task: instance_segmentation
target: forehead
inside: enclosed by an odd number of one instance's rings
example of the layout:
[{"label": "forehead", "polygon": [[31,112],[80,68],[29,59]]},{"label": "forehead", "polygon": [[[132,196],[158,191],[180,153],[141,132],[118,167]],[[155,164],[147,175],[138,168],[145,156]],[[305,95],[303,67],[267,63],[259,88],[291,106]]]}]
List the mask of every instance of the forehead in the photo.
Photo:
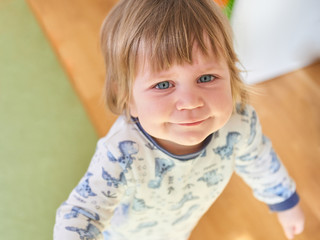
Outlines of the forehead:
[{"label": "forehead", "polygon": [[192,64],[193,65],[200,65],[204,67],[208,66],[217,65],[220,61],[224,59],[223,55],[219,49],[213,47],[209,39],[207,37],[202,45],[196,41],[195,41],[189,49],[186,49],[186,55],[168,53],[170,57],[168,57],[166,51],[171,51],[167,49],[164,49],[164,53],[157,55],[150,52],[150,48],[144,43],[141,45],[137,52],[137,57],[135,63],[135,73],[137,74],[142,73],[157,74],[168,71],[171,68],[176,65]]}]

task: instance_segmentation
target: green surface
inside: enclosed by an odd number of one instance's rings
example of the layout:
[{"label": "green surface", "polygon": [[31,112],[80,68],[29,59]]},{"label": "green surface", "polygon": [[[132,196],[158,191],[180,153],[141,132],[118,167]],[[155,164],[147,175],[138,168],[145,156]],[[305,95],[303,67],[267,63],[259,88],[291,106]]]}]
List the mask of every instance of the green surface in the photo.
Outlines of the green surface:
[{"label": "green surface", "polygon": [[86,114],[67,77],[27,4],[22,0],[0,0],[0,171],[0,239],[13,240],[23,239],[30,240],[40,240],[52,239],[52,235],[56,209],[67,197],[69,193],[84,173],[93,154],[97,139],[96,134]]}]

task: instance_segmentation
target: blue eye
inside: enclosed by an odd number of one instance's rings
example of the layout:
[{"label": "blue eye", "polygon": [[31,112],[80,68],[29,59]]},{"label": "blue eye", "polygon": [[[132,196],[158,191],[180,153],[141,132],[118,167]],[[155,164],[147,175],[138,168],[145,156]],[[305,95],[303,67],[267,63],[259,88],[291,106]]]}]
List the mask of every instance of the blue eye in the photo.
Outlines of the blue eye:
[{"label": "blue eye", "polygon": [[212,75],[204,75],[200,77],[198,81],[198,82],[203,83],[209,82],[213,81],[216,77]]},{"label": "blue eye", "polygon": [[164,81],[159,83],[154,87],[157,89],[167,89],[171,87],[173,85],[168,81]]}]

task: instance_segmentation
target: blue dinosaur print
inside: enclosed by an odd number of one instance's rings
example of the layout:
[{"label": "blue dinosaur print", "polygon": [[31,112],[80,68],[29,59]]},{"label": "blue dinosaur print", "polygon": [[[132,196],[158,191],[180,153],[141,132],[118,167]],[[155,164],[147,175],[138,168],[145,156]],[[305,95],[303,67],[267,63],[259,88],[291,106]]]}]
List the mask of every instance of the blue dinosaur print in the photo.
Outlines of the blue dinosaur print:
[{"label": "blue dinosaur print", "polygon": [[206,157],[207,155],[206,149],[203,149],[205,150],[201,153],[200,157]]},{"label": "blue dinosaur print", "polygon": [[130,204],[120,204],[115,210],[112,218],[111,219],[111,224],[114,225],[120,226],[126,223],[127,222],[130,209]]},{"label": "blue dinosaur print", "polygon": [[108,157],[111,162],[117,162],[118,161],[110,151],[108,151],[107,154]]},{"label": "blue dinosaur print", "polygon": [[212,135],[214,139],[217,138],[221,137],[220,136],[220,133],[218,129],[217,131],[212,134],[214,135]]},{"label": "blue dinosaur print", "polygon": [[96,196],[96,194],[92,192],[92,190],[89,184],[89,176],[90,178],[93,174],[89,172],[86,174],[86,178],[83,181],[79,183],[75,190],[81,196],[85,198]]},{"label": "blue dinosaur print", "polygon": [[162,180],[165,174],[171,170],[174,166],[174,162],[171,160],[159,158],[156,158],[155,161],[155,173],[156,179],[152,180],[150,180],[148,186],[153,189],[158,188],[160,187]]},{"label": "blue dinosaur print", "polygon": [[272,158],[271,162],[270,169],[269,169],[271,173],[274,173],[278,172],[281,166],[280,162],[275,152],[273,151],[272,150],[270,154]]},{"label": "blue dinosaur print", "polygon": [[153,144],[149,143],[145,144],[146,147],[151,150],[156,150],[157,149]]},{"label": "blue dinosaur print", "polygon": [[268,188],[263,191],[262,195],[266,197],[272,197],[276,196],[281,197],[285,199],[289,198],[293,193],[288,187],[283,186],[283,184],[281,183],[273,187]]},{"label": "blue dinosaur print", "polygon": [[194,205],[190,207],[186,214],[185,214],[179,218],[175,220],[172,224],[173,225],[175,225],[181,222],[186,220],[192,215],[193,211],[197,209],[198,207],[199,209],[199,205]]},{"label": "blue dinosaur print", "polygon": [[116,208],[115,212],[119,214],[119,213],[124,216],[128,216],[129,212],[130,205],[128,204],[121,204],[120,206]]},{"label": "blue dinosaur print", "polygon": [[241,104],[238,103],[236,106],[236,112],[241,115],[244,116],[248,116],[249,115],[248,112],[247,108],[241,109]]},{"label": "blue dinosaur print", "polygon": [[199,197],[196,197],[192,195],[192,192],[188,192],[190,193],[185,194],[183,197],[178,203],[171,207],[171,210],[177,210],[183,207],[183,206],[186,202],[191,201],[197,199],[199,199]]},{"label": "blue dinosaur print", "polygon": [[171,194],[174,190],[175,192],[175,187],[174,189],[171,185],[168,189],[168,194]]},{"label": "blue dinosaur print", "polygon": [[103,195],[108,198],[117,198],[117,194],[116,193],[112,193],[112,192],[108,190],[106,194],[103,190],[102,193]]},{"label": "blue dinosaur print", "polygon": [[214,185],[216,185],[221,181],[223,180],[223,176],[221,174],[217,174],[217,170],[212,170],[212,171],[205,173],[202,177],[197,180],[200,181],[206,182],[208,187],[210,187]]},{"label": "blue dinosaur print", "polygon": [[152,207],[147,206],[144,200],[142,199],[134,198],[132,209],[138,212],[139,212],[143,211],[147,209],[151,209]]},{"label": "blue dinosaur print", "polygon": [[65,214],[64,217],[66,219],[76,218],[81,214],[89,218],[89,219],[96,220],[96,221],[100,220],[100,218],[98,214],[94,213],[92,213],[79,207],[73,207],[70,213]]},{"label": "blue dinosaur print", "polygon": [[82,229],[74,227],[71,227],[67,226],[66,228],[67,230],[75,232],[79,234],[81,240],[95,240],[99,238],[97,237],[101,234],[98,228],[97,228],[93,225],[90,223],[89,223],[86,229]]},{"label": "blue dinosaur print", "polygon": [[150,228],[155,226],[159,223],[157,221],[153,221],[151,222],[147,222],[139,224],[135,231],[133,232],[138,232],[146,228]]},{"label": "blue dinosaur print", "polygon": [[252,113],[250,125],[250,136],[248,140],[248,145],[251,145],[256,135],[256,128],[257,120],[257,116],[255,111],[252,112]]},{"label": "blue dinosaur print", "polygon": [[242,161],[246,162],[256,160],[258,157],[258,155],[251,156],[253,155],[250,153],[247,154],[243,155],[239,157],[238,158]]},{"label": "blue dinosaur print", "polygon": [[123,168],[124,172],[125,172],[129,171],[126,169],[131,169],[131,165],[132,165],[134,159],[136,159],[131,155],[137,154],[139,150],[138,149],[138,144],[132,141],[127,140],[129,141],[124,141],[120,142],[118,147],[122,155],[117,159],[113,155],[109,150],[107,153],[107,155],[110,161],[113,162],[119,162],[120,166]]},{"label": "blue dinosaur print", "polygon": [[[273,174],[279,171],[281,164],[276,154],[272,149],[270,153],[269,152],[271,159],[270,166],[268,167],[269,173]],[[240,166],[242,165],[237,165],[239,166],[236,166],[237,171],[246,174],[251,174],[251,177],[260,178],[261,178],[261,172],[251,173],[247,170],[248,165]],[[258,155],[254,155],[252,158],[250,154],[247,154],[240,157],[239,158],[243,161],[247,161],[256,160],[258,157]]]},{"label": "blue dinosaur print", "polygon": [[182,189],[189,189],[195,186],[193,185],[195,184],[188,184]]},{"label": "blue dinosaur print", "polygon": [[119,179],[112,177],[103,167],[102,170],[102,177],[105,181],[106,180],[108,186],[110,187],[115,186],[113,187],[118,188],[120,184],[123,185],[127,184],[125,176],[123,172],[120,173]]},{"label": "blue dinosaur print", "polygon": [[218,147],[212,150],[217,154],[220,155],[220,156],[222,160],[225,158],[230,159],[230,157],[233,153],[233,151],[235,144],[239,142],[240,134],[241,133],[235,132],[229,132],[226,138],[226,145],[221,147]]}]

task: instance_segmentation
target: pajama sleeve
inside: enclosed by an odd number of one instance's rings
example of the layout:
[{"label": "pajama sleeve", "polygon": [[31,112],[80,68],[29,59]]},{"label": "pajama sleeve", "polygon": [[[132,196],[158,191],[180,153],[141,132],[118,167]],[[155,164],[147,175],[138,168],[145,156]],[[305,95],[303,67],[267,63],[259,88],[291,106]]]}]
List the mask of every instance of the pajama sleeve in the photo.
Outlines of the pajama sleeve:
[{"label": "pajama sleeve", "polygon": [[260,123],[255,110],[248,105],[242,117],[244,123],[243,126],[244,133],[242,137],[241,142],[238,147],[238,153],[235,162],[235,171],[252,189],[255,197],[259,200],[265,202],[269,207],[271,211],[283,211],[292,208],[299,202],[299,198],[296,192],[296,187],[294,182],[289,176],[287,171],[279,158],[273,149],[270,140],[263,135]]},{"label": "pajama sleeve", "polygon": [[72,191],[67,201],[63,203],[57,211],[55,227],[54,228],[54,240],[100,239],[104,239],[103,234],[103,230],[109,223],[115,210],[124,194],[126,185],[126,181],[123,170],[116,160],[111,158],[112,154],[108,150],[104,143],[101,139],[98,143],[97,148],[89,167],[85,175],[80,181],[76,188]]}]

